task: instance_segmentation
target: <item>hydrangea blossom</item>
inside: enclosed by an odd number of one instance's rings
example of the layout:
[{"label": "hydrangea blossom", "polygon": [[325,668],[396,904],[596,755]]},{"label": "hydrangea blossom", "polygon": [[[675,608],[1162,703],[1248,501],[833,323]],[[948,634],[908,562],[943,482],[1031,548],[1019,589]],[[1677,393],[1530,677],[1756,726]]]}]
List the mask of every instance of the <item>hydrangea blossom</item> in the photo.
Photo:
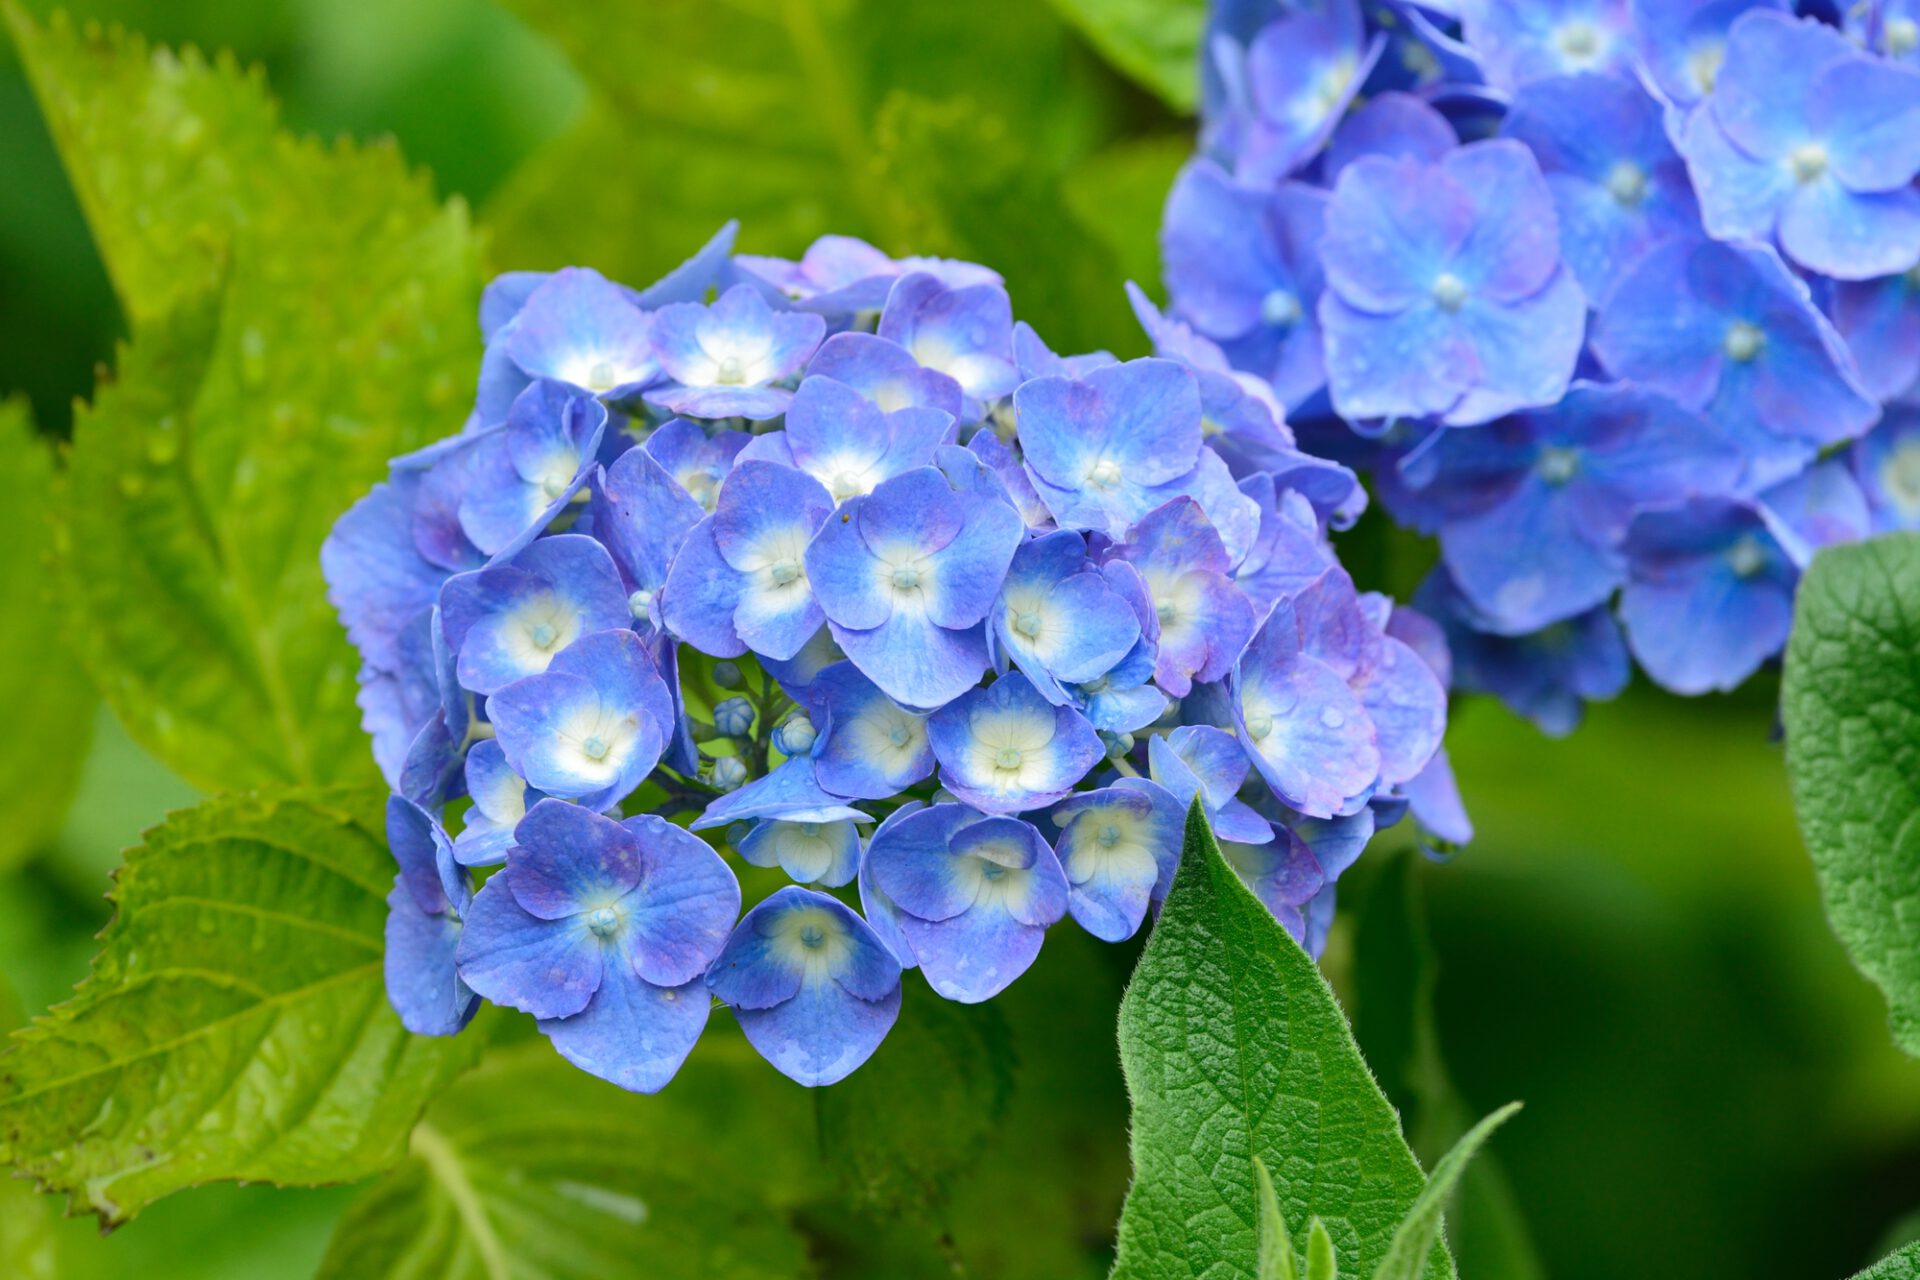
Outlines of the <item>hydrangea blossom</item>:
[{"label": "hydrangea blossom", "polygon": [[[389,829],[399,871],[390,907],[387,983],[406,1025],[425,1034],[457,1033],[482,998],[530,1013],[560,1054],[628,1089],[657,1090],[679,1069],[718,999],[774,1068],[807,1085],[831,1085],[870,1057],[897,1018],[907,968],[925,975],[911,998],[990,999],[1031,966],[1057,924],[1117,942],[1141,930],[1173,882],[1189,802],[1209,815],[1242,873],[1304,946],[1323,946],[1339,877],[1374,831],[1409,813],[1443,839],[1466,823],[1439,747],[1447,653],[1438,627],[1352,587],[1331,542],[1366,503],[1353,470],[1301,447],[1286,408],[1318,398],[1317,373],[1287,372],[1267,315],[1225,292],[1205,331],[1116,286],[1156,355],[1059,354],[1014,315],[1000,277],[974,264],[886,257],[860,241],[827,238],[794,261],[732,256],[730,227],[664,280],[638,291],[583,269],[502,277],[482,297],[483,360],[474,413],[452,436],[404,458],[339,523],[322,556],[331,594],[361,655],[364,720],[394,795]],[[1298,288],[1300,334],[1315,334],[1316,232],[1303,215],[1290,253],[1256,289]],[[1342,49],[1357,27],[1353,9],[1328,28]],[[1261,372],[1233,368],[1227,349],[1259,354]]]},{"label": "hydrangea blossom", "polygon": [[[1920,521],[1920,451],[1910,419],[1920,360],[1920,12],[1910,2],[1797,6],[1782,0],[1487,0],[1359,6],[1216,2],[1208,21],[1198,152],[1168,196],[1162,234],[1169,308],[1151,320],[1157,348],[1221,375],[1266,379],[1281,387],[1290,439],[1372,473],[1374,492],[1395,520],[1438,537],[1441,567],[1419,598],[1453,660],[1425,663],[1445,683],[1498,696],[1554,734],[1571,730],[1585,702],[1619,692],[1637,660],[1655,682],[1684,693],[1731,687],[1779,652],[1789,615],[1783,604],[1813,547]],[[1332,567],[1292,508],[1308,487],[1267,500],[1261,479],[1239,477],[1263,513],[1256,544],[1232,570],[1261,624],[1230,682],[1241,717],[1259,727],[1269,699],[1340,699],[1298,605],[1305,583]],[[1336,796],[1371,763],[1327,724],[1313,738],[1261,737],[1250,758],[1280,795],[1341,820],[1363,790]],[[1277,850],[1242,857],[1278,912],[1297,909],[1310,936],[1317,908]],[[1386,784],[1428,823],[1464,831],[1441,763],[1433,777]],[[1290,772],[1304,758],[1338,765],[1309,778]],[[1291,631],[1266,614],[1284,603],[1296,614]],[[1357,84],[1321,72],[1352,67]]]}]

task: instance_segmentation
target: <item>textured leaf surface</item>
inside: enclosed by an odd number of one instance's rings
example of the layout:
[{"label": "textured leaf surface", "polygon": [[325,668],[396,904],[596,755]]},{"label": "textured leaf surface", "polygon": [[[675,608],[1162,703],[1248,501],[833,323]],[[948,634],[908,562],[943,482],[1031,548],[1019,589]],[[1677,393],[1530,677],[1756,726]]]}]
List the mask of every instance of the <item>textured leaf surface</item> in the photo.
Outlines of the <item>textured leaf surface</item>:
[{"label": "textured leaf surface", "polygon": [[84,672],[59,638],[58,613],[48,585],[47,564],[52,552],[51,513],[55,503],[55,471],[51,451],[33,429],[24,398],[0,402],[0,542],[0,600],[5,600],[5,624],[0,626],[0,704],[17,730],[0,738],[0,869],[8,869],[36,850],[59,829],[85,757],[96,700]]},{"label": "textured leaf surface", "polygon": [[1436,1163],[1432,1175],[1395,1233],[1385,1256],[1373,1274],[1373,1280],[1420,1280],[1423,1264],[1441,1238],[1446,1206],[1480,1149],[1496,1129],[1520,1109],[1521,1103],[1512,1103],[1485,1117],[1470,1130]]},{"label": "textured leaf surface", "polygon": [[413,1136],[409,1158],[361,1196],[340,1223],[320,1272],[321,1280],[379,1280],[383,1277],[580,1280],[632,1275],[658,1280],[785,1280],[811,1274],[801,1237],[765,1193],[793,1179],[813,1153],[811,1128],[776,1123],[809,1110],[797,1087],[773,1080],[737,1034],[712,1027],[672,1086],[656,1096],[634,1096],[579,1072],[539,1041],[497,1051],[435,1103]]},{"label": "textured leaf surface", "polygon": [[354,704],[356,663],[326,599],[317,554],[331,522],[383,474],[386,458],[456,428],[472,389],[478,348],[472,328],[480,272],[475,239],[461,205],[442,205],[389,147],[326,147],[282,133],[258,75],[57,21],[41,30],[9,8],[13,34],[133,327],[114,379],[76,419],[64,563],[77,643],[100,688],[135,738],[190,780],[211,789],[371,778],[371,761]]},{"label": "textured leaf surface", "polygon": [[1856,1276],[1853,1280],[1920,1280],[1920,1242],[1903,1247]]},{"label": "textured leaf surface", "polygon": [[386,899],[395,871],[380,826],[381,796],[369,791],[250,794],[214,800],[173,816],[129,853],[113,893],[116,910],[91,973],[72,999],[18,1033],[0,1061],[0,1163],[9,1163],[110,1223],[127,1220],[152,1200],[197,1183],[233,1179],[310,1185],[365,1177],[393,1163],[419,1110],[472,1055],[478,1038],[428,1039],[407,1034],[387,1004],[381,970]]},{"label": "textured leaf surface", "polygon": [[971,1168],[1005,1113],[1013,1085],[1011,1047],[1005,1020],[995,1005],[964,1005],[941,999],[911,975],[900,1019],[873,1058],[839,1085],[817,1092],[822,1150],[830,1167],[837,1169],[854,1203],[880,1211],[922,1210],[942,1202],[953,1179]]},{"label": "textured leaf surface", "polygon": [[1909,1053],[1920,1055],[1920,535],[1900,534],[1820,553],[1801,584],[1787,660],[1783,694],[1787,763],[1799,822],[1814,864],[1832,928],[1858,968],[1882,989],[1889,1003],[1894,1040]]},{"label": "textured leaf surface", "polygon": [[1199,97],[1200,49],[1206,17],[1206,0],[1050,0],[1054,8],[1076,25],[1114,64],[1178,111],[1192,113]]},{"label": "textured leaf surface", "polygon": [[[1401,1135],[1396,1117],[1368,1071],[1334,996],[1316,966],[1234,876],[1197,809],[1190,814],[1180,870],[1120,1008],[1120,1048],[1133,1106],[1132,1145],[1135,1177],[1120,1222],[1115,1280],[1185,1280],[1256,1276],[1258,1207],[1252,1156],[1267,1163],[1288,1221],[1325,1220],[1344,1275],[1369,1276],[1384,1256],[1394,1231],[1426,1183]],[[1427,1275],[1449,1277],[1453,1267],[1442,1246],[1434,1248]]]},{"label": "textured leaf surface", "polygon": [[[862,236],[892,252],[966,257],[1005,273],[1020,314],[1063,349],[1124,342],[1140,350],[1108,239],[1088,236],[1067,210],[1063,184],[1073,164],[1109,143],[1129,96],[1119,78],[1077,48],[1069,28],[1045,5],[898,4],[890,0],[632,0],[511,0],[510,7],[554,39],[594,88],[593,104],[573,131],[521,172],[488,210],[506,265],[533,267],[588,262],[640,285],[675,264],[729,218],[740,218],[744,250],[792,255],[827,231]],[[1110,234],[1152,249],[1158,208]],[[592,192],[593,217],[579,216],[585,192]]]}]

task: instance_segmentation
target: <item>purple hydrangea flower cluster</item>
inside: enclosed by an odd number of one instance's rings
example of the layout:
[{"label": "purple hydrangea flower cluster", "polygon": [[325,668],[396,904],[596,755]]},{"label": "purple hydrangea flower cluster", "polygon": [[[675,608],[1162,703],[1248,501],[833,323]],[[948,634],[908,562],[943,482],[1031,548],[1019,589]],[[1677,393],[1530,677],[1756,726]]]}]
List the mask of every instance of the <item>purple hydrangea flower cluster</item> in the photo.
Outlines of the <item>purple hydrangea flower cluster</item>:
[{"label": "purple hydrangea flower cluster", "polygon": [[[1270,383],[1229,368],[1217,347],[1139,302],[1158,356],[1058,355],[1014,315],[1000,278],[982,266],[932,259],[891,260],[861,241],[826,237],[795,262],[733,254],[731,226],[664,280],[637,292],[582,268],[498,278],[480,305],[485,350],[475,408],[460,433],[392,462],[389,477],[340,519],[322,554],[332,597],[360,654],[364,723],[393,792],[388,825],[401,870],[391,901],[388,988],[406,1026],[425,1035],[459,1031],[483,999],[532,1014],[560,1054],[631,1090],[658,1090],[677,1072],[719,1000],[774,1067],[812,1086],[839,1080],[873,1053],[897,1017],[907,968],[949,1000],[987,1000],[1024,972],[1064,916],[1109,942],[1132,937],[1171,886],[1188,805],[1201,803],[1251,888],[1309,949],[1324,945],[1338,877],[1378,828],[1413,810],[1433,832],[1464,840],[1466,824],[1441,747],[1448,650],[1435,622],[1354,587],[1328,541],[1365,503],[1353,472],[1298,449]],[[746,909],[732,859],[793,881]]]},{"label": "purple hydrangea flower cluster", "polygon": [[1169,315],[1228,372],[1269,380],[1304,445],[1366,471],[1391,516],[1438,539],[1441,565],[1416,599],[1446,629],[1460,688],[1494,693],[1552,734],[1572,730],[1586,701],[1618,693],[1636,661],[1660,685],[1687,694],[1734,688],[1782,649],[1797,575],[1820,546],[1920,522],[1920,5],[1894,0],[1842,5],[1753,0],[1215,0],[1207,39],[1202,145],[1171,191],[1162,228]]}]

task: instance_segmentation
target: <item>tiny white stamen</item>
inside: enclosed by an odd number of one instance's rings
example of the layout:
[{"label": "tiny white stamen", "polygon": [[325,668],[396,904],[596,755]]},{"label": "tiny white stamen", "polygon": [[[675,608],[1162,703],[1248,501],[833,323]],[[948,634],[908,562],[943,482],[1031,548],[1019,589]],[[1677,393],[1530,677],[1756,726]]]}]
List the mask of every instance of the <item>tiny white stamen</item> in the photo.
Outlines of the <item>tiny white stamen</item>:
[{"label": "tiny white stamen", "polygon": [[1546,446],[1541,450],[1536,465],[1537,474],[1548,484],[1561,485],[1571,480],[1578,470],[1579,454],[1577,450],[1566,446]]},{"label": "tiny white stamen", "polygon": [[1723,340],[1723,348],[1727,357],[1739,363],[1749,363],[1758,355],[1765,343],[1765,333],[1756,326],[1746,321],[1735,321],[1728,329]]},{"label": "tiny white stamen", "polygon": [[1112,488],[1120,482],[1121,474],[1119,466],[1111,460],[1101,459],[1092,466],[1088,473],[1088,480],[1098,488]]},{"label": "tiny white stamen", "polygon": [[1432,283],[1431,294],[1435,305],[1443,311],[1451,313],[1460,310],[1467,298],[1468,292],[1466,284],[1452,273],[1442,273]]},{"label": "tiny white stamen", "polygon": [[1642,169],[1631,161],[1622,160],[1611,169],[1606,180],[1607,189],[1618,204],[1627,207],[1634,207],[1640,204],[1646,195],[1648,186],[1647,176]]},{"label": "tiny white stamen", "polygon": [[918,569],[910,566],[904,566],[893,569],[891,576],[891,583],[895,589],[904,591],[917,588],[920,583],[920,574]]},{"label": "tiny white stamen", "polygon": [[1788,157],[1788,165],[1797,181],[1803,184],[1811,183],[1821,177],[1827,170],[1830,158],[1827,148],[1819,142],[1811,142],[1795,147]]},{"label": "tiny white stamen", "polygon": [[534,625],[529,632],[529,640],[536,648],[544,650],[551,647],[557,637],[556,631],[552,625],[543,622]]},{"label": "tiny white stamen", "polygon": [[587,737],[581,746],[583,751],[590,759],[601,760],[609,753],[609,745],[599,736],[595,735]]},{"label": "tiny white stamen", "polygon": [[777,561],[770,568],[769,573],[776,586],[787,586],[801,576],[801,566],[795,561],[789,558]]},{"label": "tiny white stamen", "polygon": [[714,381],[719,385],[742,385],[746,380],[746,371],[742,362],[737,356],[729,356],[719,362]]},{"label": "tiny white stamen", "polygon": [[1264,295],[1261,305],[1261,318],[1266,325],[1278,328],[1289,328],[1299,322],[1303,315],[1301,303],[1293,292],[1283,289],[1275,289]]},{"label": "tiny white stamen", "polygon": [[587,375],[587,388],[597,392],[602,392],[612,389],[618,382],[618,374],[610,362],[602,360],[593,364]]},{"label": "tiny white stamen", "polygon": [[1023,759],[1023,752],[1016,748],[1009,747],[1000,749],[995,759],[996,767],[1003,770],[1012,770],[1017,769],[1021,766]]},{"label": "tiny white stamen", "polygon": [[1737,541],[1727,552],[1728,563],[1736,576],[1743,578],[1751,577],[1761,571],[1765,566],[1767,558],[1764,549],[1752,535],[1746,535]]},{"label": "tiny white stamen", "polygon": [[1273,726],[1272,716],[1265,714],[1257,714],[1246,719],[1246,727],[1249,736],[1256,741],[1262,740],[1271,733]]},{"label": "tiny white stamen", "polygon": [[1026,611],[1018,614],[1014,622],[1014,629],[1020,634],[1030,638],[1037,637],[1042,627],[1042,622],[1038,612]]},{"label": "tiny white stamen", "polygon": [[617,913],[609,907],[599,907],[587,914],[587,926],[595,936],[604,939],[613,934],[618,927],[619,921]]}]

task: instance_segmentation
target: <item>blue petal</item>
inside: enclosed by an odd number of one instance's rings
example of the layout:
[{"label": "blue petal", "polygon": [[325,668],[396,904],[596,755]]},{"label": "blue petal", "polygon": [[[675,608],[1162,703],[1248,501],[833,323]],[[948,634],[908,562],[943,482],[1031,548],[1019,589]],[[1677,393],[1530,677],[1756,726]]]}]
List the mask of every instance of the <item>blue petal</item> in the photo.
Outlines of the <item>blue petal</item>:
[{"label": "blue petal", "polygon": [[660,986],[676,986],[698,978],[717,957],[739,915],[741,896],[733,871],[710,845],[656,816],[644,815],[626,819],[621,826],[635,838],[645,865],[645,878],[625,903],[630,958],[637,974]]},{"label": "blue petal", "polygon": [[599,394],[643,385],[653,380],[659,372],[651,347],[649,318],[624,292],[592,269],[575,267],[556,271],[531,292],[502,341],[507,354],[530,376],[557,380]]},{"label": "blue petal", "polygon": [[944,920],[960,914],[973,905],[977,885],[956,877],[948,843],[956,832],[981,816],[960,804],[937,804],[884,824],[870,840],[864,871],[893,907],[924,920]]},{"label": "blue petal", "polygon": [[962,410],[962,390],[948,374],[921,366],[905,348],[887,339],[863,332],[844,332],[829,337],[809,363],[808,375],[830,378],[848,386],[887,413],[910,406],[941,410],[957,418]]},{"label": "blue petal", "polygon": [[936,711],[928,722],[929,740],[941,767],[941,782],[963,800],[988,813],[1016,813],[1045,806],[1063,797],[1105,754],[1096,732],[1074,707],[1051,705],[1023,674],[1011,671],[986,688],[969,690]]},{"label": "blue petal", "polygon": [[617,955],[607,963],[605,977],[584,1009],[566,1018],[543,1018],[537,1026],[562,1056],[579,1068],[632,1092],[657,1093],[673,1078],[704,1030],[712,1003],[698,978],[676,987],[661,987],[638,977]]},{"label": "blue petal", "polygon": [[741,590],[741,576],[722,558],[715,535],[713,518],[707,518],[688,532],[660,590],[659,605],[662,622],[674,635],[709,656],[734,658],[748,650],[733,622]]},{"label": "blue petal", "polygon": [[554,659],[547,672],[514,682],[488,699],[488,712],[508,761],[531,786],[549,794],[574,799],[591,809],[605,809],[632,791],[658,763],[676,719],[672,699],[641,638],[629,631],[605,631],[583,637]]},{"label": "blue petal", "polygon": [[832,635],[854,665],[893,699],[911,707],[939,707],[975,686],[989,668],[984,629],[978,625],[965,630],[952,630],[936,625],[924,613],[900,606],[883,626],[859,631],[831,622]]},{"label": "blue petal", "polygon": [[388,998],[404,1026],[414,1034],[442,1036],[457,1033],[470,1021],[478,1006],[478,996],[456,973],[455,955],[463,927],[459,919],[449,913],[424,913],[404,886],[398,884],[389,895],[385,937],[384,969]]},{"label": "blue petal", "polygon": [[870,799],[889,799],[932,773],[936,762],[926,734],[925,716],[900,707],[850,662],[839,662],[823,669],[809,686],[809,704],[823,713],[816,719],[825,726],[813,758],[818,785],[833,794]]},{"label": "blue petal", "polygon": [[748,1040],[767,1061],[790,1078],[809,1087],[835,1084],[863,1064],[882,1042],[898,1016],[901,993],[898,983],[882,998],[870,1001],[853,996],[833,982],[808,983],[794,998],[771,1008],[736,1008],[735,1013]]},{"label": "blue petal", "polygon": [[767,820],[758,824],[735,846],[741,857],[754,866],[779,867],[798,883],[837,887],[852,882],[860,869],[861,847],[858,832],[852,820],[821,824]]},{"label": "blue petal", "polygon": [[601,983],[605,959],[603,944],[582,924],[574,920],[548,921],[532,915],[519,905],[505,880],[510,871],[494,875],[475,897],[458,945],[457,957],[460,975],[473,989],[488,1000],[545,1018],[566,1017],[583,1009]]},{"label": "blue petal", "polygon": [[1151,902],[1164,895],[1179,857],[1184,813],[1177,799],[1156,784],[1141,779],[1124,779],[1125,784],[1069,797],[1054,813],[1063,827],[1055,848],[1070,889],[1068,910],[1082,927],[1103,941],[1120,942],[1138,932]]},{"label": "blue petal", "polygon": [[615,561],[629,590],[658,591],[665,582],[670,564],[689,531],[705,514],[699,506],[646,449],[629,449],[601,472],[593,498],[594,533]]},{"label": "blue petal", "polygon": [[556,799],[543,799],[517,824],[510,868],[498,877],[506,880],[518,905],[542,920],[561,921],[624,897],[638,886],[650,867],[633,833],[611,818]]},{"label": "blue petal", "polygon": [[691,826],[692,830],[704,830],[754,818],[778,818],[806,822],[827,822],[845,819],[865,819],[868,815],[845,804],[842,799],[823,790],[814,777],[814,762],[809,759],[793,759],[781,765],[766,776],[714,800]]}]

